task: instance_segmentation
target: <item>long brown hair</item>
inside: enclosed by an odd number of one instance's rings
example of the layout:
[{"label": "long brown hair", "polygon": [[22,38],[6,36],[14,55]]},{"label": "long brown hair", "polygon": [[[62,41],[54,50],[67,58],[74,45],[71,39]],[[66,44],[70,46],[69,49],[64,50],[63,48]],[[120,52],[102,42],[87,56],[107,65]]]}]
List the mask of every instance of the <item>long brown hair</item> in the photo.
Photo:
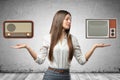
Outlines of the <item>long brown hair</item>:
[{"label": "long brown hair", "polygon": [[[54,57],[53,59],[53,50],[55,46],[60,39],[62,33],[63,27],[63,21],[66,15],[69,14],[71,17],[71,14],[67,11],[63,10],[59,10],[59,12],[58,10],[53,19],[53,21],[51,27],[50,33],[51,35],[51,41],[50,45],[49,56],[48,57],[50,61],[53,61]],[[67,41],[69,48],[69,54],[68,61],[70,62],[72,60],[74,51],[73,50],[73,46],[71,36],[69,33],[70,29],[64,31],[67,33]]]}]

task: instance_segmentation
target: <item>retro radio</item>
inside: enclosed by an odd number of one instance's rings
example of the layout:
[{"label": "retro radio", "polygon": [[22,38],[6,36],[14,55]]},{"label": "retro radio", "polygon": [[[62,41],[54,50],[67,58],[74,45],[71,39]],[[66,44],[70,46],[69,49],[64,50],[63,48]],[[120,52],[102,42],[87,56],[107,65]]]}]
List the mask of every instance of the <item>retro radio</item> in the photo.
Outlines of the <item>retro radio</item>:
[{"label": "retro radio", "polygon": [[3,34],[5,38],[32,38],[33,36],[33,22],[31,21],[4,21],[3,26]]},{"label": "retro radio", "polygon": [[86,19],[86,37],[89,38],[116,38],[116,19]]}]

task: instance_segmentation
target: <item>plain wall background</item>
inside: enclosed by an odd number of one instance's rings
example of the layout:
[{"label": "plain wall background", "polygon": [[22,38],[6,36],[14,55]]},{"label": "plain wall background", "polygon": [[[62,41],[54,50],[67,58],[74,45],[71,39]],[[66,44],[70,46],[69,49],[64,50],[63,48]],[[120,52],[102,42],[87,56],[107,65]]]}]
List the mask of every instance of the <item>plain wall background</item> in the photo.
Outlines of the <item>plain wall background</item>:
[{"label": "plain wall background", "polygon": [[[71,65],[71,72],[120,72],[120,21],[120,0],[70,0],[41,0],[0,0],[0,71],[7,72],[40,72],[46,70],[48,66],[47,62],[47,58],[46,60],[41,66],[34,62],[34,61],[27,51],[28,50],[22,49],[14,49],[9,47],[18,43],[25,43],[29,44],[32,48],[34,50],[38,53],[39,53],[40,46],[42,43],[42,39],[44,35],[48,34],[50,29],[53,17],[56,12],[57,11],[61,9],[68,10],[72,15],[72,24],[71,33],[76,36],[79,41],[80,47],[81,45],[82,53],[84,54],[91,48],[94,43],[109,43],[113,46],[109,47],[96,49],[94,53],[89,60],[85,65],[79,65],[77,61],[73,58]],[[109,18],[113,18],[117,19],[117,38],[111,39],[86,39],[85,24],[85,19],[111,19]],[[5,39],[3,36],[3,22],[7,20],[32,20],[34,23],[34,37],[30,39]]]}]

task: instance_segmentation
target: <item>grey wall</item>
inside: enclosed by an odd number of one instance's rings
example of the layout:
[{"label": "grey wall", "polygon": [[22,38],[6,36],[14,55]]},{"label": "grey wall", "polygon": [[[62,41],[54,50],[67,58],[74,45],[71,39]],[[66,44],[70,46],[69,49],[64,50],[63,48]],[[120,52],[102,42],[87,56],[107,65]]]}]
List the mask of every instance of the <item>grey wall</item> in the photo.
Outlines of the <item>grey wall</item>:
[{"label": "grey wall", "polygon": [[[7,72],[38,72],[43,71],[47,69],[48,65],[46,60],[44,64],[40,65],[34,62],[34,61],[27,51],[28,50],[22,49],[14,49],[9,47],[18,43],[25,43],[29,44],[32,48],[34,50],[38,53],[39,53],[39,49],[42,42],[43,35],[44,35],[48,34],[52,20],[54,15],[58,10],[63,9],[68,10],[72,15],[72,26],[71,33],[77,37],[79,41],[83,54],[84,54],[91,48],[94,43],[109,43],[112,45],[111,47],[103,48],[96,49],[94,53],[86,64],[82,66],[78,64],[76,60],[74,58],[71,65],[71,71],[74,72],[120,72],[120,50],[119,52],[120,46],[120,0],[45,0],[0,0],[0,71]],[[94,18],[99,19],[97,18],[103,19],[116,18],[117,20],[117,38],[113,39],[86,39],[85,34],[85,19],[87,19],[88,18]],[[34,23],[34,37],[30,39],[5,39],[3,36],[3,32],[2,30],[3,22],[7,20],[32,20]]]}]

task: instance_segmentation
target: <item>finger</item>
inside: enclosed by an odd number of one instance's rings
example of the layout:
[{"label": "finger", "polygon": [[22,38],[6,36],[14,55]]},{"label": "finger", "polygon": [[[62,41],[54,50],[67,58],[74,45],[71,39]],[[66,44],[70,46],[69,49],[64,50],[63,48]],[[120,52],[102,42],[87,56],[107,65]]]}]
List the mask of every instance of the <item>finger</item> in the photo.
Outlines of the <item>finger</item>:
[{"label": "finger", "polygon": [[20,46],[22,44],[16,44],[16,46]]},{"label": "finger", "polygon": [[104,44],[104,47],[111,46],[110,44]]},{"label": "finger", "polygon": [[21,47],[15,46],[9,46],[13,48],[19,49]]}]

